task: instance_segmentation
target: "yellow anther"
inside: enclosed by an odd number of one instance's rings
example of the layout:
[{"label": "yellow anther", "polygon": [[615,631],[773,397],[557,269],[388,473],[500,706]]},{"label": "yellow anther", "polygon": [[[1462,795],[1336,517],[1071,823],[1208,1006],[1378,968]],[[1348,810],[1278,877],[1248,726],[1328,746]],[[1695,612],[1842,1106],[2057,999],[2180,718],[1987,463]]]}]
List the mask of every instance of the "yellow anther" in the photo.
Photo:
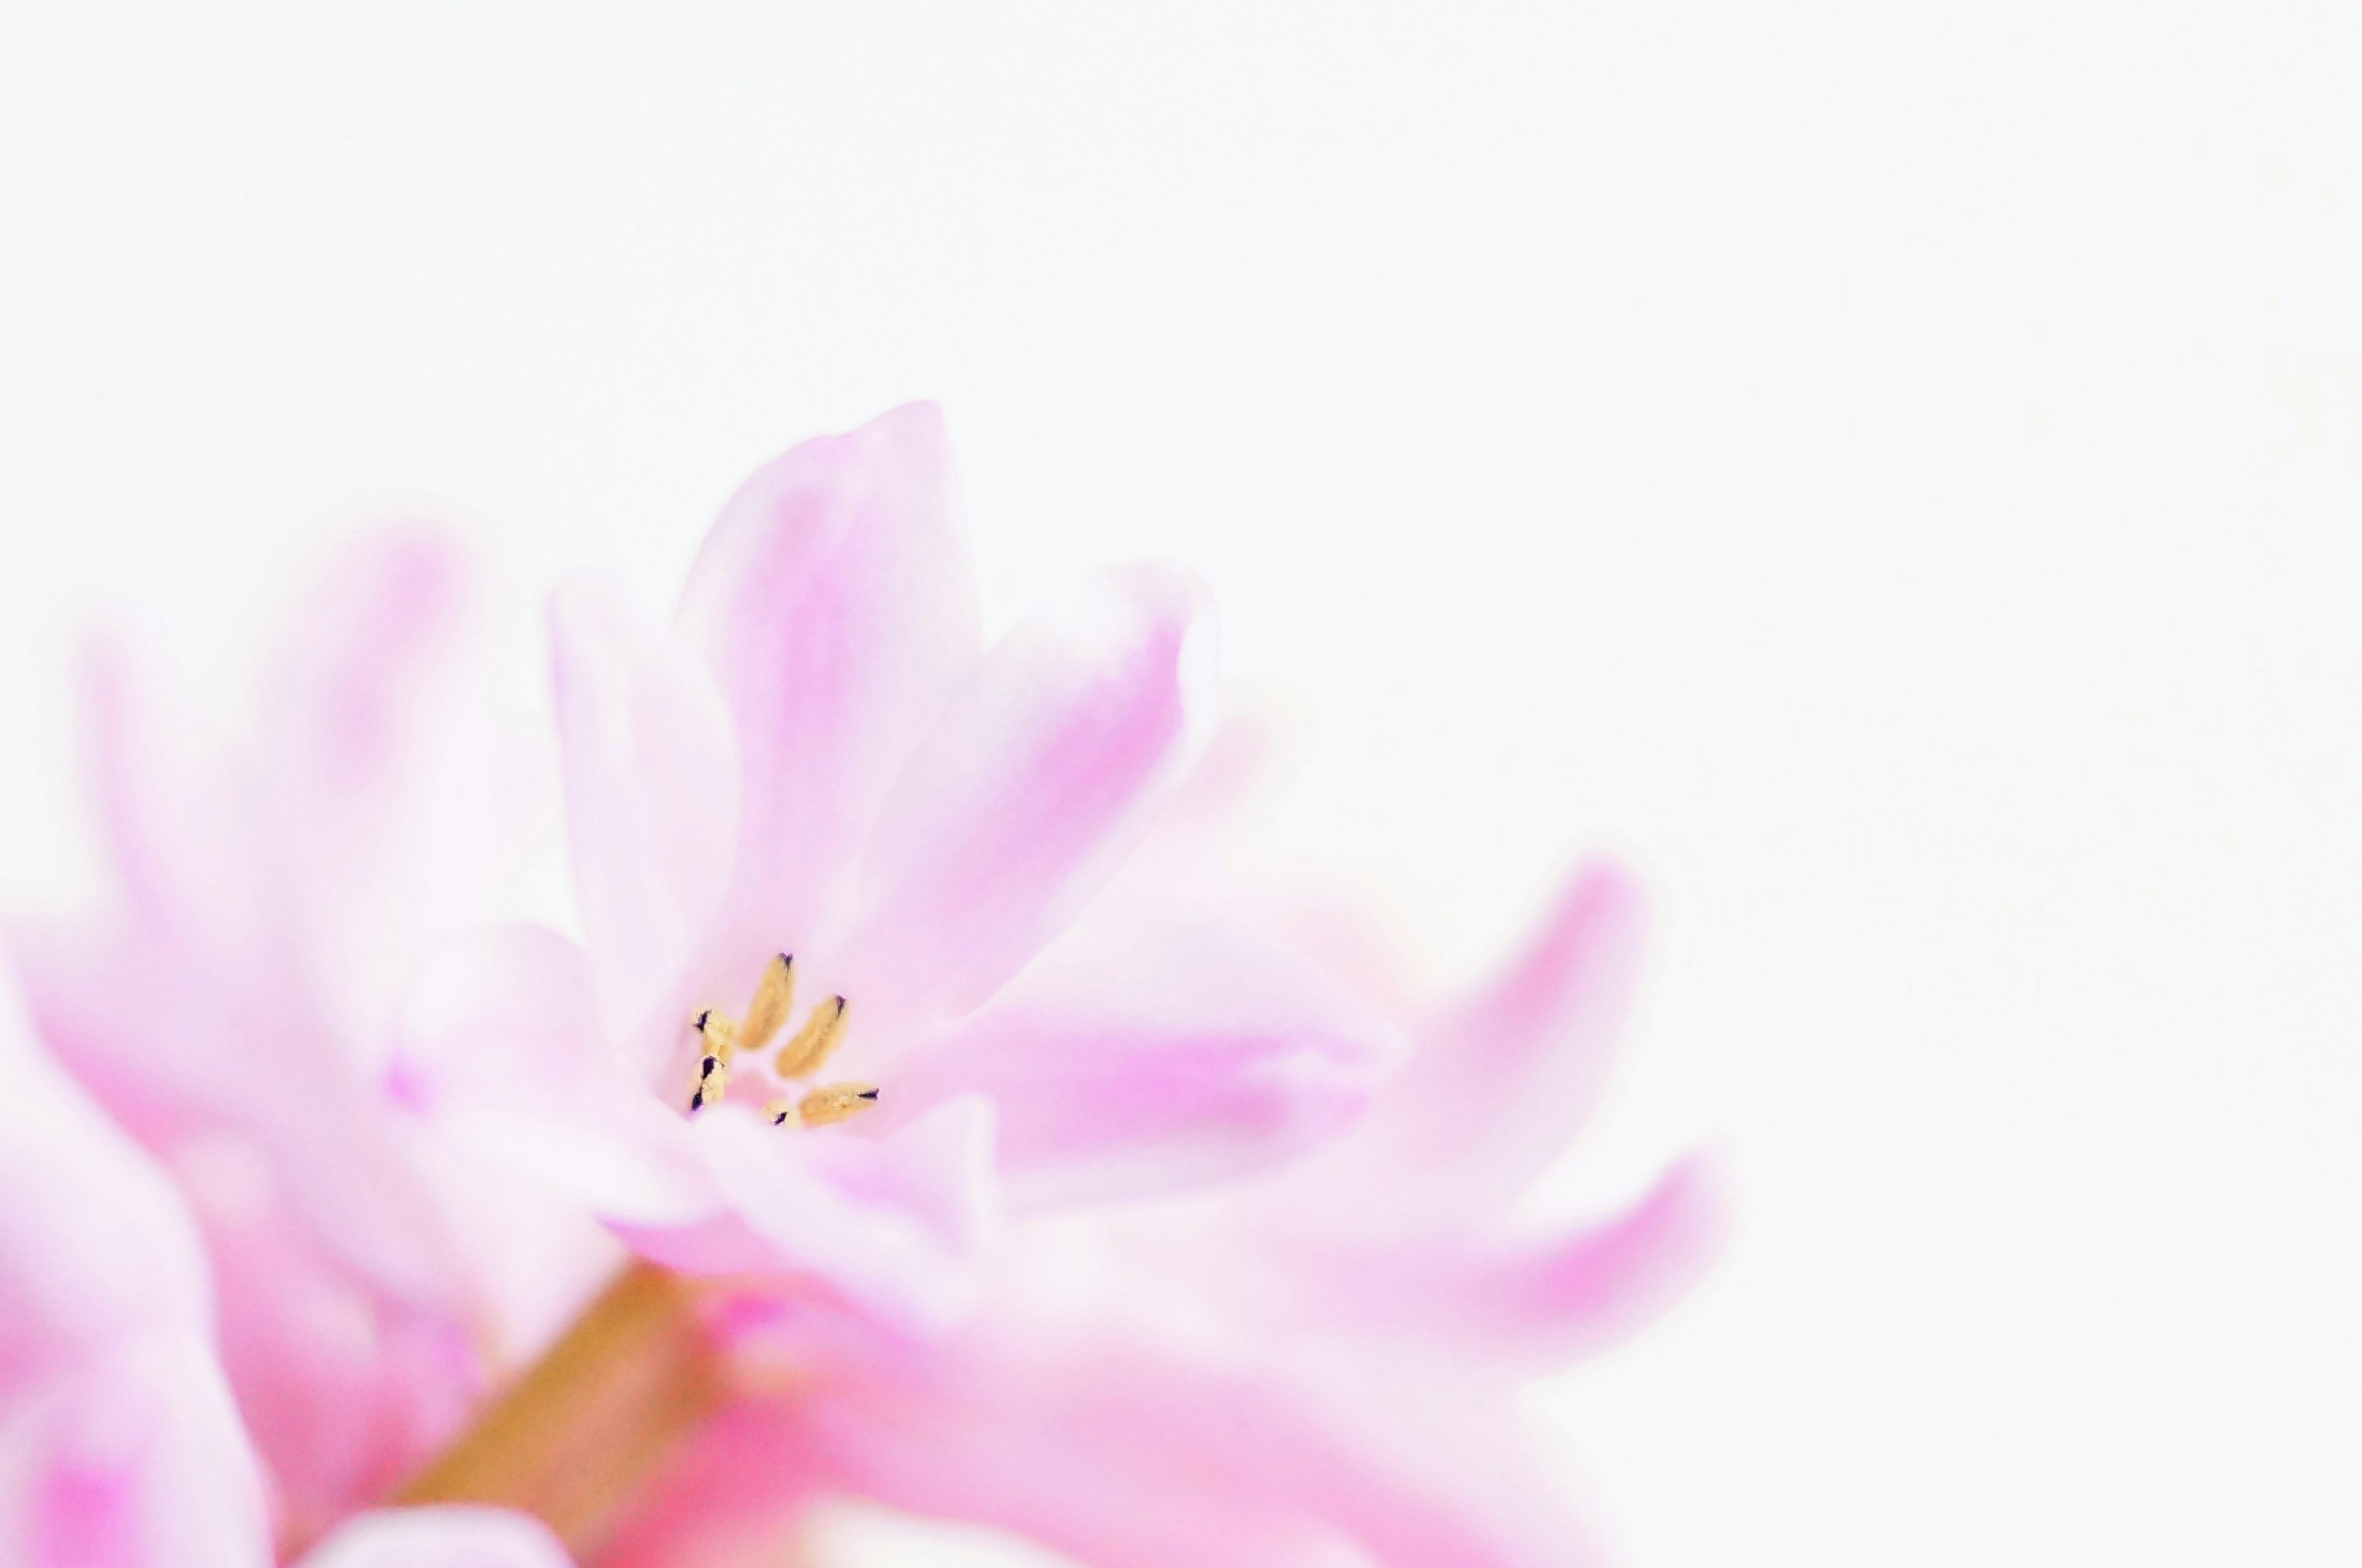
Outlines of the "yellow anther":
[{"label": "yellow anther", "polygon": [[736,1021],[714,1010],[708,1009],[699,1012],[692,1024],[703,1037],[703,1051],[727,1064],[734,1054],[740,1036]]},{"label": "yellow anther", "polygon": [[874,1107],[879,1092],[873,1085],[850,1082],[817,1088],[805,1095],[797,1108],[799,1121],[806,1127],[821,1126],[842,1121]]},{"label": "yellow anther", "polygon": [[792,1002],[794,981],[791,955],[780,954],[766,966],[735,1041],[752,1053],[764,1049],[785,1022]]},{"label": "yellow anther", "polygon": [[779,1077],[789,1078],[807,1077],[820,1068],[836,1045],[844,1032],[846,1010],[845,999],[841,995],[815,1007],[799,1030],[779,1051],[773,1063]]},{"label": "yellow anther", "polygon": [[776,1126],[792,1124],[800,1125],[800,1116],[798,1107],[793,1101],[780,1099],[769,1101],[763,1107],[763,1115]]},{"label": "yellow anther", "polygon": [[719,1103],[726,1099],[731,1069],[725,1058],[714,1052],[709,1051],[700,1056],[689,1108],[694,1112],[711,1104]]}]

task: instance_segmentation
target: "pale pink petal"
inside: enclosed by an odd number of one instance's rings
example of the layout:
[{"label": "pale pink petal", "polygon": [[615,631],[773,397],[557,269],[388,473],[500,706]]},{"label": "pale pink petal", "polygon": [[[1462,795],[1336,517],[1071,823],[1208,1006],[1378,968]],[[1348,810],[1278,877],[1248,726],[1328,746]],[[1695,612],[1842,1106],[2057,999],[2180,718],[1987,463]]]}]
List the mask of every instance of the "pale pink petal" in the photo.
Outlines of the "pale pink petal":
[{"label": "pale pink petal", "polygon": [[370,1061],[377,1027],[424,934],[444,912],[491,881],[500,844],[491,793],[502,786],[495,768],[455,778],[454,747],[468,705],[482,696],[468,657],[480,644],[482,597],[474,565],[453,538],[411,525],[363,536],[341,550],[306,592],[260,696],[264,725],[243,795],[252,817],[237,823],[271,895],[272,956],[287,967],[275,982],[300,991],[328,1029],[315,1045]]},{"label": "pale pink petal", "polygon": [[1058,945],[998,999],[892,1066],[883,1119],[903,1119],[958,1093],[981,1092],[995,1101],[1002,1180],[1018,1204],[1037,1205],[1165,1194],[1217,1182],[1278,1163],[1345,1126],[1361,1112],[1405,1047],[1396,1028],[1338,991],[1312,966],[1209,925],[1131,921]]},{"label": "pale pink petal", "polygon": [[0,1403],[0,1561],[30,1568],[265,1568],[270,1559],[261,1485],[231,1400],[198,1329],[187,1326],[123,1341],[32,1393]]},{"label": "pale pink petal", "polygon": [[616,1232],[643,1256],[685,1272],[713,1274],[767,1272],[811,1280],[887,1320],[920,1330],[936,1330],[966,1312],[975,1297],[977,1260],[995,1234],[997,1213],[991,1171],[991,1108],[971,1099],[950,1102],[884,1139],[871,1141],[834,1130],[794,1132],[773,1127],[742,1106],[708,1110],[694,1122],[697,1144],[718,1197],[719,1208],[701,1223],[647,1226],[618,1221]]},{"label": "pale pink petal", "polygon": [[905,752],[933,717],[957,673],[975,658],[981,639],[973,576],[956,524],[955,482],[939,412],[930,403],[901,407],[849,434],[808,441],[756,472],[727,504],[701,550],[681,600],[677,620],[722,689],[737,727],[743,783],[740,838],[722,972],[749,974],[769,952],[801,948],[813,938],[851,871],[849,858]]},{"label": "pale pink petal", "polygon": [[524,1514],[493,1507],[447,1505],[376,1511],[357,1516],[300,1560],[300,1568],[570,1568],[572,1560],[556,1536],[544,1524]]},{"label": "pale pink petal", "polygon": [[161,1172],[107,1121],[84,1092],[32,1042],[8,977],[0,972],[0,1396],[64,1362],[96,1351],[119,1337],[178,1323],[204,1328],[210,1312],[204,1264],[183,1204]]},{"label": "pale pink petal", "polygon": [[387,1097],[476,1159],[507,1169],[512,1178],[563,1195],[611,1217],[656,1225],[694,1218],[718,1203],[694,1146],[691,1127],[619,1066],[600,1037],[587,961],[574,943],[549,928],[517,924],[482,929],[443,944],[422,968],[405,1006],[386,1085]]},{"label": "pale pink petal", "polygon": [[653,1055],[667,1037],[646,1025],[672,1003],[691,955],[709,933],[729,886],[738,834],[740,778],[737,745],[721,693],[679,640],[585,590],[556,595],[549,606],[554,689],[577,901],[604,1014],[620,1038]]},{"label": "pale pink petal", "polygon": [[422,963],[396,1021],[385,1088],[389,1099],[423,1113],[456,1102],[536,1103],[615,1068],[594,1004],[591,966],[581,948],[551,927],[520,922],[475,928],[439,944]]},{"label": "pale pink petal", "polygon": [[299,1534],[320,1529],[360,1501],[381,1494],[427,1457],[458,1428],[486,1382],[468,1320],[391,1298],[323,1253],[290,1209],[289,1197],[271,1165],[257,1151],[225,1132],[188,1139],[172,1152],[172,1168],[200,1222],[217,1280],[219,1347],[225,1369],[271,1475],[287,1524]]},{"label": "pale pink petal", "polygon": [[1436,1477],[1453,1469],[1441,1444],[1460,1435],[1450,1428],[1402,1432],[1365,1415],[1348,1424],[1286,1382],[1219,1361],[1057,1331],[973,1336],[939,1353],[901,1353],[853,1368],[842,1385],[825,1375],[789,1411],[778,1436],[802,1468],[844,1491],[915,1513],[999,1525],[1103,1568],[1199,1568],[1206,1564],[1286,1568],[1329,1542],[1350,1541],[1384,1568],[1559,1568],[1590,1560],[1545,1500],[1465,1493]]},{"label": "pale pink petal", "polygon": [[182,930],[177,941],[119,927],[94,931],[19,929],[11,942],[34,1017],[45,1038],[120,1123],[161,1156],[197,1134],[226,1133],[254,1149],[270,1165],[291,1216],[308,1230],[314,1246],[389,1294],[422,1306],[454,1306],[455,1243],[447,1223],[417,1180],[386,1112],[383,1090],[325,1043],[326,1025],[296,990],[207,945],[204,931]]},{"label": "pale pink petal", "polygon": [[1648,1193],[1615,1219],[1537,1242],[1492,1246],[1476,1240],[1409,1246],[1387,1253],[1352,1258],[1326,1272],[1313,1260],[1297,1260],[1298,1308],[1312,1314],[1325,1334],[1347,1328],[1384,1331],[1457,1360],[1464,1371],[1490,1359],[1538,1373],[1599,1353],[1653,1320],[1688,1290],[1719,1249],[1727,1212],[1711,1162],[1695,1155],[1672,1167]]},{"label": "pale pink petal", "polygon": [[[458,1237],[446,1225],[387,1101],[353,1082],[344,1063],[297,1050],[277,1058],[266,1045],[301,1046],[304,1033],[276,1032],[270,1010],[284,999],[244,986],[235,969],[206,970],[204,953],[50,940],[22,944],[43,1028],[88,1072],[106,1103],[161,1159],[201,1222],[218,1276],[221,1344],[234,1385],[292,1511],[323,1518],[387,1482],[448,1432],[480,1384],[467,1327],[474,1305]],[[155,955],[134,966],[141,983],[123,986],[80,954]],[[160,1245],[131,1265],[165,1280],[171,1253]],[[38,1218],[42,1209],[10,1203],[0,1224]]]},{"label": "pale pink petal", "polygon": [[1302,1172],[1296,1198],[1329,1219],[1366,1230],[1353,1216],[1383,1215],[1390,1231],[1455,1231],[1498,1222],[1517,1198],[1569,1147],[1599,1095],[1633,991],[1642,946],[1642,909],[1639,890],[1617,867],[1597,864],[1572,878],[1527,945],[1504,973],[1424,1026],[1411,1061],[1355,1133]]},{"label": "pale pink petal", "polygon": [[268,1559],[259,1475],[207,1343],[213,1328],[204,1263],[186,1210],[169,1182],[28,1036],[8,982],[0,976],[0,1560],[52,1568],[140,1568],[186,1562],[204,1568],[258,1567]]},{"label": "pale pink petal", "polygon": [[147,929],[163,928],[200,909],[209,920],[234,930],[251,932],[257,917],[254,867],[222,834],[224,782],[178,721],[189,704],[171,686],[160,660],[128,633],[94,637],[83,650],[77,669],[84,771],[101,834],[128,917]]},{"label": "pale pink petal", "polygon": [[1080,597],[1030,616],[999,642],[952,699],[943,721],[914,753],[882,810],[861,866],[862,920],[843,970],[856,1005],[893,1015],[960,1014],[983,1002],[1061,930],[1146,828],[1160,794],[1186,771],[1210,720],[1214,675],[1210,619],[1201,586],[1175,568],[1142,563],[1101,573]]}]

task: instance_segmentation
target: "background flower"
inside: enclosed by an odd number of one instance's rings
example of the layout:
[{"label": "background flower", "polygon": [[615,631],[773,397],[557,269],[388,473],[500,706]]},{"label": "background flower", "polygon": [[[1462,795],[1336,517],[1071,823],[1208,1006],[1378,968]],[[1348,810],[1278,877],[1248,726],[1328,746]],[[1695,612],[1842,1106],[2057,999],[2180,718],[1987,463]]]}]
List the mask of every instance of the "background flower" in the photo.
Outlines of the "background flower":
[{"label": "background flower", "polygon": [[535,1347],[612,1261],[594,1232],[439,1135],[404,1043],[411,988],[433,971],[436,950],[495,912],[519,836],[518,750],[480,714],[483,607],[467,558],[447,538],[407,528],[375,536],[338,558],[314,587],[229,737],[212,745],[192,736],[157,660],[117,640],[90,657],[83,690],[91,785],[114,877],[101,911],[79,921],[22,922],[10,939],[42,1039],[173,1178],[197,1220],[218,1286],[220,1351],[240,1408],[266,1463],[284,1538],[307,1540],[339,1515],[379,1497],[451,1434],[499,1370]]},{"label": "background flower", "polygon": [[[39,1048],[25,1027],[14,991],[0,970],[0,1551],[25,1568],[258,1568],[272,1562],[261,1473],[216,1362],[205,1259],[188,1209],[163,1174]],[[356,1517],[302,1561],[302,1568],[568,1568],[569,1560],[543,1527],[498,1508],[430,1508]]]}]

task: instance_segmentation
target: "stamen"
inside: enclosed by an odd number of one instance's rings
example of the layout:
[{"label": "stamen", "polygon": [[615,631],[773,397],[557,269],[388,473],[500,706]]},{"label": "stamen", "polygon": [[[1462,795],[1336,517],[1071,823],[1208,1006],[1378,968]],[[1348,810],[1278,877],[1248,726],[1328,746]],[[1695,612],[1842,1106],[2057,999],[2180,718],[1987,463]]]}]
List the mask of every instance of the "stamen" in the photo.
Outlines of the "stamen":
[{"label": "stamen", "polygon": [[815,1007],[800,1030],[779,1051],[774,1062],[775,1070],[783,1077],[802,1077],[819,1070],[843,1034],[846,1010],[845,999],[839,995],[827,1003]]},{"label": "stamen", "polygon": [[710,1052],[701,1057],[697,1081],[692,1093],[690,1108],[692,1112],[701,1110],[710,1101],[717,1103],[726,1099],[730,1075],[730,1065],[717,1053]]},{"label": "stamen", "polygon": [[792,1002],[794,986],[793,961],[790,955],[779,954],[772,963],[767,965],[736,1039],[751,1053],[764,1049],[785,1022]]},{"label": "stamen", "polygon": [[763,1113],[776,1126],[784,1125],[791,1121],[800,1124],[800,1113],[794,1102],[785,1099],[775,1099],[764,1105]]},{"label": "stamen", "polygon": [[842,1121],[872,1108],[877,1099],[879,1091],[875,1086],[850,1082],[815,1089],[805,1096],[796,1109],[801,1126],[821,1126]]},{"label": "stamen", "polygon": [[693,1021],[693,1027],[704,1037],[706,1051],[726,1066],[734,1057],[739,1040],[739,1027],[734,1021],[712,1009],[701,1010]]}]

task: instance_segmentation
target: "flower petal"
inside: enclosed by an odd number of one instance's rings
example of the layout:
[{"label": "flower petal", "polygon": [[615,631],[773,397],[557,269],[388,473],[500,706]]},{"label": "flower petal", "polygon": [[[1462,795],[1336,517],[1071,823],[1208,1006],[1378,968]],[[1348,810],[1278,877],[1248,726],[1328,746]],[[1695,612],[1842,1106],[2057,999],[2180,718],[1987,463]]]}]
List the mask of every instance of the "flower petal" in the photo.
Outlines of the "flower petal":
[{"label": "flower petal", "polygon": [[645,1048],[649,1071],[668,1036],[649,1020],[672,1003],[691,955],[707,935],[729,886],[739,819],[739,762],[729,713],[720,694],[684,646],[661,628],[644,624],[602,596],[579,587],[553,596],[549,614],[555,701],[577,900],[602,1008],[615,1039]]},{"label": "flower petal", "polygon": [[0,1561],[61,1568],[85,1563],[259,1568],[269,1560],[259,1473],[209,1346],[212,1320],[204,1263],[185,1208],[163,1176],[40,1051],[24,1029],[12,988],[0,976]]},{"label": "flower petal", "polygon": [[227,1389],[198,1329],[185,1325],[119,1342],[30,1396],[0,1404],[0,1465],[13,1495],[0,1500],[0,1560],[31,1568],[264,1568],[271,1561],[261,1484]]},{"label": "flower petal", "polygon": [[1314,1313],[1327,1333],[1349,1327],[1390,1332],[1473,1364],[1491,1358],[1539,1374],[1597,1353],[1653,1320],[1690,1287],[1718,1250],[1728,1212],[1711,1160],[1694,1155],[1670,1168],[1646,1194],[1616,1218],[1539,1242],[1493,1247],[1478,1242],[1407,1246],[1381,1255],[1355,1257],[1328,1274],[1300,1256],[1295,1260],[1300,1308]]},{"label": "flower petal", "polygon": [[471,668],[484,645],[484,600],[476,563],[454,539],[421,526],[397,526],[361,537],[343,550],[308,591],[260,694],[264,725],[237,802],[249,813],[233,824],[265,890],[270,955],[290,970],[277,981],[304,992],[329,1029],[321,1044],[372,1067],[384,1015],[421,945],[447,922],[478,915],[513,860],[511,825],[531,773],[501,753],[512,734],[480,708],[491,687]]},{"label": "flower petal", "polygon": [[164,1176],[36,1044],[25,1026],[12,983],[0,973],[0,1397],[61,1363],[102,1348],[117,1337],[174,1324],[206,1327],[210,1311],[205,1267],[186,1209]]},{"label": "flower petal", "polygon": [[1572,878],[1527,946],[1503,974],[1420,1029],[1418,1048],[1359,1129],[1297,1173],[1290,1197],[1312,1224],[1396,1232],[1458,1232],[1503,1221],[1512,1202],[1567,1148],[1596,1100],[1633,991],[1642,944],[1642,909],[1638,889],[1618,868],[1595,864]]},{"label": "flower petal", "polygon": [[910,760],[883,808],[862,862],[860,922],[844,964],[845,989],[874,1013],[959,1015],[986,1000],[1062,928],[1144,830],[1160,792],[1186,771],[1209,722],[1214,673],[1210,620],[1202,587],[1177,568],[1142,563],[1100,573],[1080,597],[1028,617],[999,642],[951,701],[943,720]]},{"label": "flower petal", "polygon": [[994,1101],[999,1121],[998,1160],[1013,1200],[1027,1206],[1169,1194],[1274,1165],[1337,1131],[1360,1113],[1405,1046],[1396,1028],[1337,990],[1312,966],[1209,925],[1135,922],[1071,933],[992,1003],[895,1065],[884,1117],[901,1119],[959,1093],[982,1092]]},{"label": "flower petal", "polygon": [[783,1272],[814,1280],[889,1321],[924,1331],[937,1330],[965,1313],[974,1297],[976,1261],[995,1232],[990,1107],[975,1099],[949,1102],[882,1140],[871,1141],[839,1132],[783,1133],[738,1105],[708,1111],[693,1123],[697,1146],[720,1202],[701,1222],[662,1225],[619,1222],[613,1228],[643,1257],[685,1272],[710,1274]]},{"label": "flower petal", "polygon": [[353,1518],[300,1560],[300,1568],[571,1568],[572,1560],[556,1536],[537,1519],[506,1509],[457,1504],[369,1512]]},{"label": "flower petal", "polygon": [[916,1513],[1002,1526],[1087,1562],[1120,1568],[1193,1568],[1206,1562],[1285,1568],[1348,1540],[1385,1568],[1553,1568],[1588,1559],[1544,1498],[1464,1494],[1435,1478],[1447,1465],[1440,1429],[1394,1433],[1363,1410],[1348,1423],[1283,1379],[1146,1344],[1079,1339],[1070,1331],[1025,1331],[964,1337],[957,1346],[865,1365],[860,1381],[818,1387],[793,1414],[806,1462],[840,1489]]},{"label": "flower petal", "polygon": [[176,721],[190,706],[170,690],[166,668],[141,641],[123,633],[93,637],[78,659],[77,680],[84,772],[116,883],[130,918],[146,928],[164,927],[201,908],[213,921],[237,931],[250,931],[256,917],[251,864],[241,864],[238,846],[225,841],[223,780]]},{"label": "flower petal", "polygon": [[739,848],[727,925],[738,939],[723,959],[726,971],[751,973],[769,952],[809,944],[851,873],[849,858],[899,764],[981,643],[973,575],[955,524],[955,482],[939,412],[930,403],[901,407],[849,434],[807,441],[756,472],[726,505],[700,553],[676,616],[725,697],[736,727],[743,782]]},{"label": "flower petal", "polygon": [[174,1154],[174,1172],[196,1213],[217,1278],[217,1344],[228,1377],[272,1479],[284,1524],[301,1535],[316,1530],[402,1479],[458,1430],[486,1381],[468,1320],[385,1296],[323,1253],[294,1214],[281,1179],[259,1154],[222,1133],[186,1143]]}]

